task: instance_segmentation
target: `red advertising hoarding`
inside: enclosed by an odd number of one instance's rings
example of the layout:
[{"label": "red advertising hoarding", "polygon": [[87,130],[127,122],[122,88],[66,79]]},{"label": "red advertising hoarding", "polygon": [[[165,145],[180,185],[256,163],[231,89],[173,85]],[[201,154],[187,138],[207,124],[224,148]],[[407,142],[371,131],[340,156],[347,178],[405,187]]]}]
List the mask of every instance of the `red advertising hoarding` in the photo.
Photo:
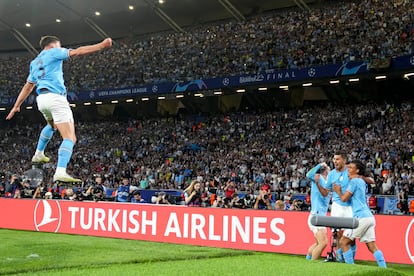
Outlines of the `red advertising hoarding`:
[{"label": "red advertising hoarding", "polygon": [[[196,245],[259,251],[287,253],[292,254],[306,254],[307,249],[312,243],[314,238],[307,225],[307,221],[309,213],[305,212],[257,210],[250,210],[186,207],[182,206],[99,202],[79,202],[59,200],[38,200],[0,199],[0,210],[12,210],[3,212],[0,221],[0,228],[97,236]],[[376,215],[376,227],[377,245],[383,252],[387,262],[410,264],[414,263],[414,217],[406,216],[396,216]],[[363,260],[375,260],[364,244],[359,244],[356,259]]]}]

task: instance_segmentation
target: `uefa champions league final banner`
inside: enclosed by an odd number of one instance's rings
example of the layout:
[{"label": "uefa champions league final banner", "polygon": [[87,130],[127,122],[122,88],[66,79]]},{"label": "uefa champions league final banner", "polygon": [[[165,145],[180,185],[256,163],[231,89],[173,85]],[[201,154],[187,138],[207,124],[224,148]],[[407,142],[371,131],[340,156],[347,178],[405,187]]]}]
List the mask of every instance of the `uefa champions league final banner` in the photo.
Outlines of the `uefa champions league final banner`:
[{"label": "uefa champions league final banner", "polygon": [[257,74],[244,75],[223,77],[203,80],[201,79],[177,83],[166,82],[168,83],[153,84],[145,86],[116,89],[103,90],[87,92],[82,92],[77,94],[71,93],[68,95],[73,102],[79,101],[100,100],[107,98],[125,97],[143,95],[177,93],[230,88],[234,88],[243,86],[246,87],[256,85],[265,85],[271,83],[288,83],[289,81],[306,80],[329,77],[367,73],[367,63],[361,62],[355,62],[357,63],[338,64],[318,67],[314,67],[291,70],[283,70],[275,71],[269,70],[265,72]]},{"label": "uefa champions league final banner", "polygon": [[[96,100],[113,99],[127,97],[132,97],[142,95],[154,95],[171,93],[194,92],[198,91],[252,86],[263,85],[274,83],[287,83],[290,81],[302,81],[323,78],[362,74],[372,72],[374,66],[374,62],[370,63],[362,62],[349,62],[342,64],[333,64],[324,66],[310,67],[301,69],[285,70],[268,70],[262,73],[256,74],[223,77],[201,80],[201,79],[177,83],[170,82],[117,89],[113,89],[90,91],[83,91],[78,93],[68,92],[68,100],[73,103]],[[404,56],[391,59],[382,69],[393,70],[406,69],[414,66],[414,55]],[[9,106],[13,105],[16,99],[15,97],[1,97],[0,104]],[[25,102],[27,104],[34,104],[36,95],[32,94]],[[384,64],[381,59],[377,64]]]},{"label": "uefa champions league final banner", "polygon": [[[305,255],[308,248],[314,241],[313,235],[307,225],[309,212],[228,209],[214,208],[204,208],[164,205],[100,202],[84,202],[55,200],[6,199],[0,197],[0,210],[13,210],[13,212],[4,212],[0,218],[0,228],[96,236],[195,245],[258,251]],[[408,216],[396,216],[376,215],[376,231],[377,245],[383,252],[387,262],[407,264],[414,264],[414,217]],[[358,243],[357,260],[375,260],[364,244]],[[331,248],[329,244],[323,255]]]},{"label": "uefa champions league final banner", "polygon": [[[102,99],[143,95],[191,92],[219,89],[234,88],[244,86],[251,86],[264,85],[272,83],[287,83],[290,81],[302,81],[323,78],[362,74],[370,72],[374,68],[373,63],[361,62],[347,62],[347,63],[305,68],[301,69],[285,70],[268,70],[262,73],[256,74],[233,76],[215,78],[202,80],[202,79],[188,81],[186,82],[174,83],[170,82],[143,86],[118,89],[101,90],[97,91],[83,92],[76,94],[70,93],[71,100],[75,102],[79,101],[98,100]],[[387,69],[392,70],[414,67],[414,56],[403,56],[394,58],[387,64]]]}]

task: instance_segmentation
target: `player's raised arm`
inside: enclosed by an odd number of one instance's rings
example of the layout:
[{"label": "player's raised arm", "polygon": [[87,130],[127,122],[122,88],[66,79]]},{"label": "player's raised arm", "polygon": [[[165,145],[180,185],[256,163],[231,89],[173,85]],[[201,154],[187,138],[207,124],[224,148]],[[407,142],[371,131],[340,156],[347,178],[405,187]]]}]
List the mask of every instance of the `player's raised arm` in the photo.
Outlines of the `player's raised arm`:
[{"label": "player's raised arm", "polygon": [[110,38],[106,38],[101,42],[96,44],[78,47],[79,48],[69,50],[69,56],[72,57],[86,55],[94,53],[102,50],[106,48],[110,48],[112,45],[112,39]]}]

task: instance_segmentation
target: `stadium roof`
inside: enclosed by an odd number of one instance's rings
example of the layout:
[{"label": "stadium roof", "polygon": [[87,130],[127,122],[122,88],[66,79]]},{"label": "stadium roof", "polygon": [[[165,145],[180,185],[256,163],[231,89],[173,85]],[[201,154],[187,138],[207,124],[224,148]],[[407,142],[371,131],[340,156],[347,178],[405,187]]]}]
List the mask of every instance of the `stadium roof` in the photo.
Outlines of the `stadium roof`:
[{"label": "stadium roof", "polygon": [[0,0],[0,51],[5,52],[24,49],[31,45],[37,50],[39,38],[44,35],[56,35],[60,37],[63,45],[76,44],[100,40],[103,33],[114,38],[171,30],[195,26],[209,22],[230,18],[237,19],[240,15],[247,16],[264,11],[280,8],[295,6],[306,8],[306,3],[321,2],[312,0],[166,0],[35,0]]}]

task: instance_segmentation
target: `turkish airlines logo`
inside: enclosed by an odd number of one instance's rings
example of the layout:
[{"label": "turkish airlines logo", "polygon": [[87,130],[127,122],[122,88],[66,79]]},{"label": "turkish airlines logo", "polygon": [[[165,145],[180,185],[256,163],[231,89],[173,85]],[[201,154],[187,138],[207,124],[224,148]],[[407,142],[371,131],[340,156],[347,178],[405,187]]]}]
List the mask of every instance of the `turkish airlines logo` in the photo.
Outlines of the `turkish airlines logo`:
[{"label": "turkish airlines logo", "polygon": [[60,205],[58,201],[54,200],[39,200],[36,204],[34,211],[34,224],[37,231],[46,232],[56,232],[60,229],[61,221],[62,214]]},{"label": "turkish airlines logo", "polygon": [[412,219],[407,229],[405,237],[405,242],[406,248],[408,255],[413,263],[414,263],[414,219]]}]

